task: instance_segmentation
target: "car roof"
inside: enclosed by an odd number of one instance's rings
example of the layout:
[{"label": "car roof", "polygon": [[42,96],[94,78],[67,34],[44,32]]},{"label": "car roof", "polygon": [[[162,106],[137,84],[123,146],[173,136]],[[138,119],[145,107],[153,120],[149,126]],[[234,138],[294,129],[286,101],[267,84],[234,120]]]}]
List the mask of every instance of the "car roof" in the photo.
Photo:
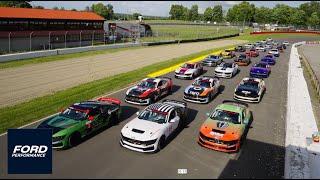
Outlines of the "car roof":
[{"label": "car roof", "polygon": [[174,106],[166,103],[156,103],[149,105],[146,109],[153,111],[159,112],[161,113],[166,114],[172,110],[173,108],[174,110]]},{"label": "car roof", "polygon": [[141,81],[156,82],[154,83],[160,82],[161,78],[146,78]]}]

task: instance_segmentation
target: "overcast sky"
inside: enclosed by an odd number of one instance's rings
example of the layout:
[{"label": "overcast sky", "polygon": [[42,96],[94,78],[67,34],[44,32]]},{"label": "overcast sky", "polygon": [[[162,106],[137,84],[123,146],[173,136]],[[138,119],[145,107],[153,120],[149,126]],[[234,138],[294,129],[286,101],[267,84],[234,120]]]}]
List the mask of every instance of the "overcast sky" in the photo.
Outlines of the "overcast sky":
[{"label": "overcast sky", "polygon": [[[144,15],[163,16],[169,16],[170,8],[172,4],[181,4],[190,8],[193,4],[197,4],[199,7],[199,13],[203,13],[206,8],[212,6],[219,4],[222,5],[224,10],[225,10],[231,7],[235,4],[241,3],[241,1],[32,1],[31,4],[34,5],[40,5],[50,9],[55,6],[59,7],[63,7],[66,9],[70,9],[74,8],[79,10],[83,10],[86,6],[90,6],[95,3],[101,2],[105,4],[112,4],[115,12],[118,13],[126,13],[131,14],[135,12],[138,12]],[[286,4],[293,7],[296,7],[303,3],[307,2],[309,1],[248,1],[258,7],[263,6],[270,7],[274,7],[276,4],[281,3]]]}]

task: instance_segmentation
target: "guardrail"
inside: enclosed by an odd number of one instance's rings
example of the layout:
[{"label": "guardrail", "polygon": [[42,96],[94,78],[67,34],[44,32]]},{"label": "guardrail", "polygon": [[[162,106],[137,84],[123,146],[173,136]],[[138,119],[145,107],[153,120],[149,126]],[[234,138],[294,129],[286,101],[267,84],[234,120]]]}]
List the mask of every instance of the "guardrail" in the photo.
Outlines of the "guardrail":
[{"label": "guardrail", "polygon": [[320,97],[320,82],[315,73],[311,67],[311,66],[304,54],[300,49],[298,49],[299,57],[300,61],[301,60],[303,65],[305,66],[307,71],[311,78],[311,81],[315,89],[318,99],[319,101]]}]

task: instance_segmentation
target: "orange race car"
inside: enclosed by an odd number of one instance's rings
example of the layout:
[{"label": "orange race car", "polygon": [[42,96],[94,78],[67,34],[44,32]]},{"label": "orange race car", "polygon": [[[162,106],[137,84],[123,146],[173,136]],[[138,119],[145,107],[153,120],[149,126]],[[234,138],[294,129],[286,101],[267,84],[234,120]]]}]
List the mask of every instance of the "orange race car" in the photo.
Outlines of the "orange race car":
[{"label": "orange race car", "polygon": [[247,66],[251,63],[251,59],[248,55],[244,54],[241,54],[235,58],[234,61],[237,65],[238,63],[238,66]]},{"label": "orange race car", "polygon": [[250,57],[258,57],[259,56],[259,52],[254,48],[252,48],[248,51],[246,51],[246,55],[248,55]]}]

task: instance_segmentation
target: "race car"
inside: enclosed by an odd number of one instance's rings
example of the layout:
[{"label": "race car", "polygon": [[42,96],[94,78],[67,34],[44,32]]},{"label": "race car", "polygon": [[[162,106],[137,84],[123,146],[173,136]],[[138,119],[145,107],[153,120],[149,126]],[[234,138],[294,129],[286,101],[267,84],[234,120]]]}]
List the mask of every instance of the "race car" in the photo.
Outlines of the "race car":
[{"label": "race car", "polygon": [[278,45],[277,48],[280,52],[284,52],[284,50],[283,45]]},{"label": "race car", "polygon": [[272,42],[274,40],[271,38],[267,38],[266,41],[268,42]]},{"label": "race car", "polygon": [[266,90],[266,88],[264,80],[259,78],[244,78],[235,89],[234,95],[234,99],[239,101],[252,102],[260,102],[262,97]]},{"label": "race car", "polygon": [[201,63],[186,63],[182,65],[182,66],[175,70],[175,77],[178,78],[182,78],[193,79],[198,76],[202,74],[203,72],[203,65],[202,67]]},{"label": "race car", "polygon": [[111,125],[118,124],[121,112],[121,101],[114,98],[102,97],[97,100],[93,101],[86,101],[74,104],[70,106],[66,109],[61,111],[59,114],[49,118],[42,122],[36,129],[52,129],[52,147],[56,149],[62,149],[69,148],[75,146],[81,142],[82,138],[91,134],[104,127]]},{"label": "race car", "polygon": [[265,49],[268,50],[272,49],[273,47],[274,46],[270,43],[268,43],[265,45]]},{"label": "race car", "polygon": [[225,49],[224,51],[220,53],[220,57],[221,56],[226,59],[229,59],[235,57],[235,52],[229,49]]},{"label": "race car", "polygon": [[279,57],[280,55],[279,50],[277,49],[272,49],[267,53],[270,54],[271,54],[275,56],[275,57]]},{"label": "race car", "polygon": [[266,63],[265,63],[259,62],[261,63],[257,63],[252,66],[250,70],[250,77],[265,78],[266,78],[270,75],[271,71],[271,67]]},{"label": "race car", "polygon": [[223,62],[223,58],[220,56],[214,55],[210,55],[208,56],[202,61],[202,65],[205,66],[209,66],[213,67],[211,66],[216,66],[222,63]]},{"label": "race car", "polygon": [[256,50],[261,52],[265,52],[266,50],[265,46],[261,45],[260,45],[255,48]]},{"label": "race car", "polygon": [[290,44],[288,41],[284,41],[283,44],[287,46],[291,45]]},{"label": "race car", "polygon": [[251,58],[247,55],[245,54],[241,54],[235,58],[234,61],[238,66],[248,66],[251,62]]},{"label": "race car", "polygon": [[259,56],[259,52],[254,48],[249,49],[251,50],[246,51],[246,55],[248,55],[250,57],[258,57]]},{"label": "race car", "polygon": [[235,51],[238,52],[245,52],[246,50],[244,46],[238,45],[240,46],[237,46]]},{"label": "race car", "polygon": [[238,65],[235,63],[226,63],[224,62],[222,63],[218,66],[215,68],[215,72],[214,73],[216,77],[228,78],[232,78],[238,71]]},{"label": "race car", "polygon": [[207,114],[208,117],[201,126],[199,131],[198,141],[197,141],[199,145],[213,150],[225,152],[238,152],[242,144],[246,137],[246,135],[252,122],[252,113],[246,103],[227,100],[224,100],[222,104],[218,105],[213,111]]},{"label": "race car", "polygon": [[265,63],[269,65],[275,65],[276,61],[274,58],[271,58],[265,57],[261,59],[260,62]]},{"label": "race car", "polygon": [[157,77],[155,78],[146,78],[141,81],[136,85],[128,89],[126,93],[125,100],[127,102],[132,104],[143,105],[148,105],[155,102],[164,96],[170,94],[172,90],[173,86],[173,82],[171,78],[167,77]]},{"label": "race car", "polygon": [[186,101],[198,103],[208,103],[212,100],[215,95],[219,93],[220,86],[220,82],[218,78],[207,76],[201,76],[203,77],[198,77],[198,78],[194,80],[194,82],[185,89],[183,99]]},{"label": "race car", "polygon": [[268,42],[266,40],[262,40],[260,41],[262,44],[266,44]]},{"label": "race car", "polygon": [[256,47],[261,45],[263,44],[259,41],[258,41],[254,43],[255,48]]},{"label": "race car", "polygon": [[185,123],[188,113],[187,103],[179,101],[173,100],[165,100],[161,103],[156,103],[150,105],[140,112],[136,112],[138,116],[128,122],[122,129],[120,135],[120,145],[125,148],[135,151],[142,152],[157,152],[164,148],[165,145],[168,141],[169,137],[177,132],[177,130],[184,128]]},{"label": "race car", "polygon": [[265,58],[271,58],[276,60],[276,57],[275,56],[271,54],[268,54],[263,57]]}]

